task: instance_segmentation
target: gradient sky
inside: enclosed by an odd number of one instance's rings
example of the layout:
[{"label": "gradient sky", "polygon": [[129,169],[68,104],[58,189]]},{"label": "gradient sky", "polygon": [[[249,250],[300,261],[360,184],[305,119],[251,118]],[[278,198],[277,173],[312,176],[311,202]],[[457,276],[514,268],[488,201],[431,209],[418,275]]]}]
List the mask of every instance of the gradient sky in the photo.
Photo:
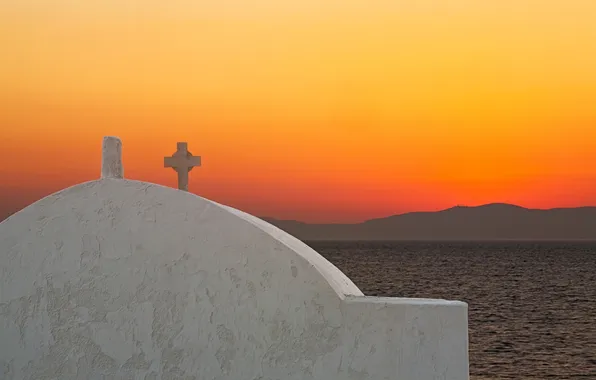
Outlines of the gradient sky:
[{"label": "gradient sky", "polygon": [[448,1],[356,0],[101,0],[0,0],[0,212],[17,209],[59,189],[99,177],[101,138],[109,134],[123,138],[125,177],[176,186],[175,171],[163,168],[163,156],[174,153],[176,140],[187,140],[192,153],[203,156],[204,166],[191,171],[190,191],[260,216],[323,222],[353,222],[410,211],[443,209],[457,204],[474,205],[499,201],[540,208],[596,204],[596,0],[452,0]]}]

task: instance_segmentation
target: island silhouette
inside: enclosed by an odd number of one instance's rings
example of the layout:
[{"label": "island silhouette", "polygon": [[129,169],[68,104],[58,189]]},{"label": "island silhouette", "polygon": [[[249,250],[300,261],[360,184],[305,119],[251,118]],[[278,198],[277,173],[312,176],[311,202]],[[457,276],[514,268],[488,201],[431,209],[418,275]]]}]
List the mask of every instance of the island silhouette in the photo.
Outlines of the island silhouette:
[{"label": "island silhouette", "polygon": [[281,220],[265,217],[261,218],[302,240],[311,241],[327,240],[332,241],[381,241],[404,240],[453,241],[493,241],[504,240],[563,241],[596,240],[596,207],[559,208],[547,209],[531,209],[505,203],[494,203],[474,207],[458,206],[435,212],[412,212],[376,219],[354,224],[312,224],[290,220]]},{"label": "island silhouette", "polygon": [[[422,212],[412,212],[350,224],[322,224],[308,223],[292,220],[281,220],[269,217],[260,218],[304,241],[471,241],[521,240],[526,241],[596,241],[596,207],[591,206],[571,208],[532,209],[505,203],[493,203],[479,206],[457,206],[440,211]],[[0,210],[0,222],[16,211],[16,207],[9,210]]]}]

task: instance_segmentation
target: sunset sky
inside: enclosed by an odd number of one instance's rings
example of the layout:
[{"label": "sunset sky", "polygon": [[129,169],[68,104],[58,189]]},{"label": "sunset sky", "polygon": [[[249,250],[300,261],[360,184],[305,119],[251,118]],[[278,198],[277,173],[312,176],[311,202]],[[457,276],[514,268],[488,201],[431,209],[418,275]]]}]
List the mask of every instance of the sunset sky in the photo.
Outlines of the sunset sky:
[{"label": "sunset sky", "polygon": [[457,204],[471,205],[504,202],[539,208],[596,205],[596,1],[592,0],[390,0],[82,0],[3,0],[0,9],[0,217],[59,189],[99,177],[102,135],[116,135],[123,139],[125,177],[176,186],[176,172],[163,168],[163,157],[174,153],[177,141],[188,141],[192,153],[203,157],[203,166],[191,171],[190,191],[257,215],[314,222],[354,222],[411,211],[444,209]]}]

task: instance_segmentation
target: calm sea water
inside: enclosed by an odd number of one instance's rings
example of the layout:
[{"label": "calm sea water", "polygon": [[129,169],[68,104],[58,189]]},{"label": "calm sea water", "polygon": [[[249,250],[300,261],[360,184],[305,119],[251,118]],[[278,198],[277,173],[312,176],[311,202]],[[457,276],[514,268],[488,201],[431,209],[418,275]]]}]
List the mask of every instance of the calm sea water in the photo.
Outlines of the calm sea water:
[{"label": "calm sea water", "polygon": [[470,374],[472,379],[596,379],[596,243],[392,243],[353,243],[309,242],[308,244],[332,262],[352,279],[366,295],[381,296],[440,298],[466,301],[469,305]]}]

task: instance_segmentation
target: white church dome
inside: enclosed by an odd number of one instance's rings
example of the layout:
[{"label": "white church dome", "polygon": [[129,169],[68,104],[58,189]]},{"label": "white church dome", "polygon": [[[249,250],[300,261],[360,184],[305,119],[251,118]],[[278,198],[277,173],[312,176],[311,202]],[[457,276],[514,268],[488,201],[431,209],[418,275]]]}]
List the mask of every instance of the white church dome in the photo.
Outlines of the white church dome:
[{"label": "white church dome", "polygon": [[402,378],[416,380],[412,375],[448,374],[445,379],[463,379],[467,371],[467,324],[465,303],[436,300],[406,302],[402,299],[379,299],[365,296],[341,271],[299,240],[253,216],[185,192],[153,184],[121,179],[122,170],[117,157],[105,152],[104,165],[104,179],[77,185],[49,196],[16,213],[0,224],[0,379],[349,379],[356,372],[367,373],[367,379]]}]

